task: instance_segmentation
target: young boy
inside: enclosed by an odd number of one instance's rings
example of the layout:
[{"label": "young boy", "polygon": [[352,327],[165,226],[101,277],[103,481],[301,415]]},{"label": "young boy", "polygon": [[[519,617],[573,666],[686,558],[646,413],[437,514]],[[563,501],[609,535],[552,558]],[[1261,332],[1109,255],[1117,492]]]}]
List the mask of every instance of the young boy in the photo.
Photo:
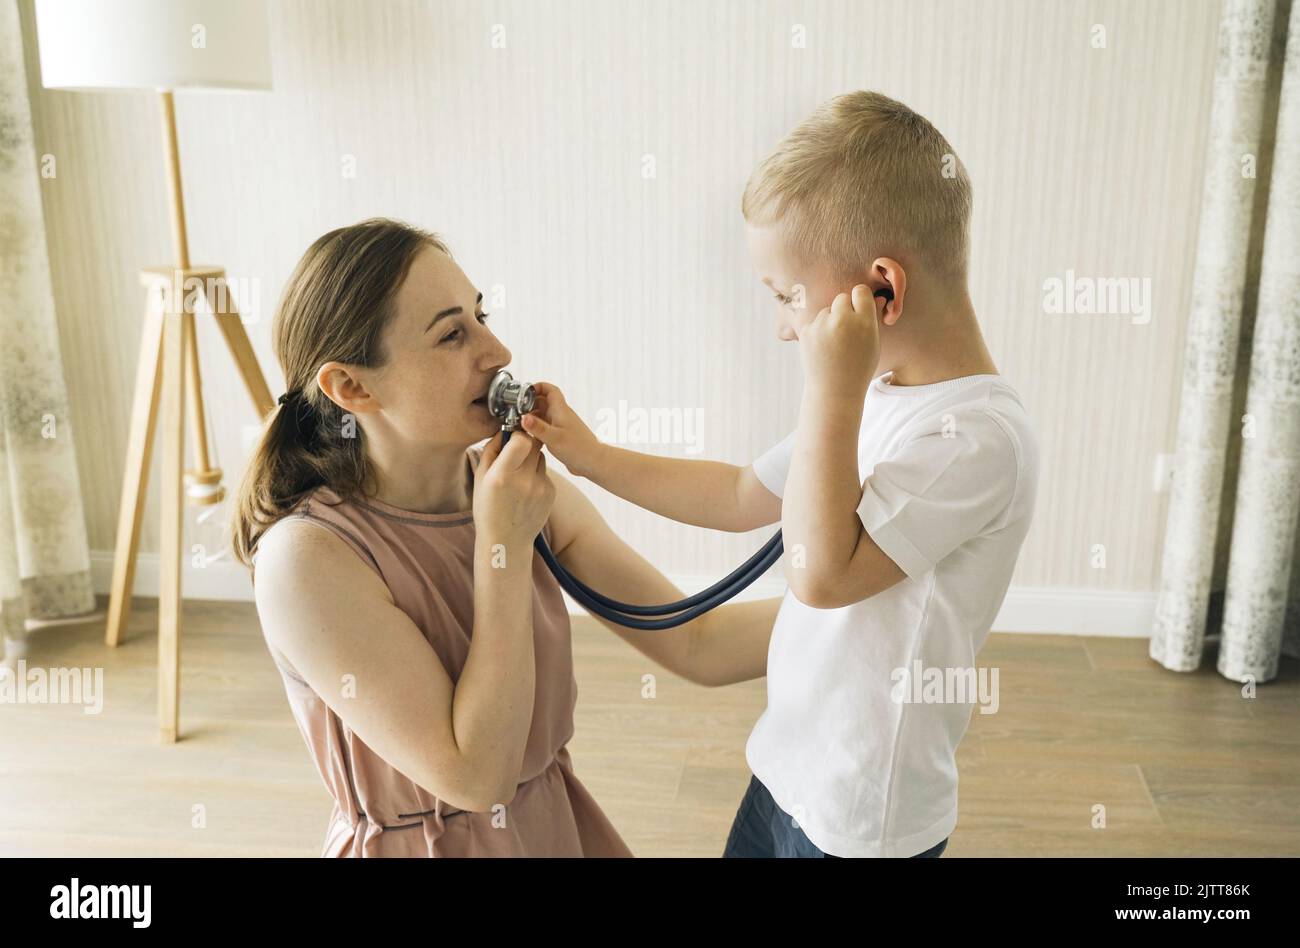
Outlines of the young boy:
[{"label": "young boy", "polygon": [[958,821],[956,748],[968,726],[975,694],[952,689],[953,680],[975,681],[975,659],[1004,598],[1034,507],[1039,452],[1029,419],[1014,389],[1000,376],[986,348],[966,289],[972,185],[949,143],[925,118],[884,95],[863,91],[833,98],[795,129],[753,173],[742,202],[751,259],[780,304],[776,330],[781,340],[798,341],[805,379],[796,430],[746,468],[705,461],[654,457],[600,443],[552,385],[538,385],[546,410],[524,417],[524,426],[573,472],[647,509],[683,522],[738,532],[781,520],[788,588],[768,649],[768,703],[745,748],[753,778],[727,842],[727,856],[938,856]]}]

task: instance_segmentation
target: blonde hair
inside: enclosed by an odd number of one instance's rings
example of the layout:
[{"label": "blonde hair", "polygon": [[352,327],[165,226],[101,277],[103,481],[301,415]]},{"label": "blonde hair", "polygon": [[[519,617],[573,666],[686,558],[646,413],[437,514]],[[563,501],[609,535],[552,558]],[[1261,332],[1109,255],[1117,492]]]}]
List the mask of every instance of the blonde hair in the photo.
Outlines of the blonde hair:
[{"label": "blonde hair", "polygon": [[968,266],[972,187],[967,171],[946,139],[929,121],[900,102],[872,91],[855,91],[828,100],[784,138],[773,153],[755,168],[741,200],[745,220],[759,227],[780,222],[787,248],[801,263],[826,262],[841,276],[858,275],[875,256],[910,252],[939,278],[965,281]]},{"label": "blonde hair", "polygon": [[331,361],[370,367],[385,365],[388,357],[381,343],[382,332],[395,314],[394,299],[417,253],[428,246],[450,254],[439,236],[400,221],[376,217],[325,233],[306,250],[286,284],[273,324],[273,347],[286,379],[288,398],[270,414],[235,499],[231,538],[236,559],[248,567],[259,538],[315,487],[328,486],[345,499],[362,491],[370,472],[363,433],[359,425],[347,425],[343,410],[323,394],[314,379],[321,365]]}]

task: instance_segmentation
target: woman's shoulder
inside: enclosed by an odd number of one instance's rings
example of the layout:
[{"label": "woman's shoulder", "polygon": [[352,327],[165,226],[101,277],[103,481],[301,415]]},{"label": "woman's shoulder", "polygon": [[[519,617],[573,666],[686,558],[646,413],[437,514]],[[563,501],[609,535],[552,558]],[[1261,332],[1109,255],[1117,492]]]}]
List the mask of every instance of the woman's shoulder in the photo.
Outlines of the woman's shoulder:
[{"label": "woman's shoulder", "polygon": [[254,598],[261,630],[276,662],[289,676],[305,685],[306,681],[291,655],[299,657],[332,637],[344,637],[374,621],[379,609],[393,601],[387,586],[332,530],[322,529],[321,522],[304,518],[282,518],[264,533],[259,541],[254,572]]},{"label": "woman's shoulder", "polygon": [[344,589],[350,597],[358,599],[373,595],[392,602],[391,593],[368,550],[337,530],[327,521],[305,517],[285,517],[275,523],[260,538],[254,560],[254,594],[259,605],[283,600],[301,605],[305,601],[325,602]]},{"label": "woman's shoulder", "polygon": [[348,513],[346,500],[330,488],[320,486],[304,497],[261,534],[252,558],[255,571],[259,565],[273,568],[315,571],[328,561],[336,561],[345,568],[364,566],[382,577],[382,573],[368,543],[358,528],[358,521]]}]

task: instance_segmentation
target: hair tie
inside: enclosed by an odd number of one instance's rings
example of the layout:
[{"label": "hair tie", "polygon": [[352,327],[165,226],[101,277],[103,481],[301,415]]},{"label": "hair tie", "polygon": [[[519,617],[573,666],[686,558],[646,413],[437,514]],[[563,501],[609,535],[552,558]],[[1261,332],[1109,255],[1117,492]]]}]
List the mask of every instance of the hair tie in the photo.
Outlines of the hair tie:
[{"label": "hair tie", "polygon": [[297,393],[293,391],[287,391],[278,398],[278,402],[280,405],[284,405],[292,398],[296,398]]}]

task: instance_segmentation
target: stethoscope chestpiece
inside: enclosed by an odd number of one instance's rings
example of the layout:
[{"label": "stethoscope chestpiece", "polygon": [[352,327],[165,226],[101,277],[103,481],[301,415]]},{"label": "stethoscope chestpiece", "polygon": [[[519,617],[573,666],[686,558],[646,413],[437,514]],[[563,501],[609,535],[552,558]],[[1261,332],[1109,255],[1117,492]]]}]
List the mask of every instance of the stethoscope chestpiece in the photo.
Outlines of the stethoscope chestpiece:
[{"label": "stethoscope chestpiece", "polygon": [[488,410],[495,417],[502,420],[502,430],[512,431],[518,428],[522,414],[530,413],[534,408],[536,393],[532,384],[515,381],[509,372],[503,369],[496,374],[490,384],[487,399]]}]

